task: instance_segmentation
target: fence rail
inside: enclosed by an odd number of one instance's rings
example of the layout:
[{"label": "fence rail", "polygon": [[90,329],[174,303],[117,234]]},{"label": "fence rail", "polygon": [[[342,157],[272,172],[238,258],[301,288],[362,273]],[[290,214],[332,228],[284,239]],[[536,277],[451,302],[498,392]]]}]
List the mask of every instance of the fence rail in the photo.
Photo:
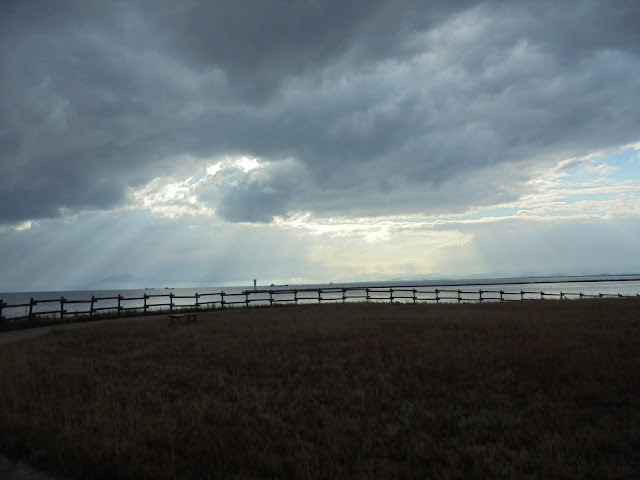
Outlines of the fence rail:
[{"label": "fence rail", "polygon": [[[640,294],[630,295],[600,293],[596,294],[585,294],[581,292],[564,292],[524,291],[444,289],[406,286],[366,287],[338,287],[248,290],[232,293],[222,291],[190,295],[160,294],[145,294],[139,297],[125,297],[121,295],[109,297],[97,297],[93,296],[89,299],[67,299],[63,296],[59,298],[49,299],[32,299],[27,303],[8,304],[0,300],[0,320],[18,320],[31,319],[41,316],[59,317],[61,321],[70,316],[87,316],[92,317],[100,312],[113,312],[117,317],[129,311],[150,312],[173,311],[179,309],[206,309],[258,305],[276,305],[306,303],[348,302],[363,301],[369,302],[416,303],[511,301],[539,298],[543,299],[552,298],[567,299],[571,298],[640,297]],[[4,311],[19,308],[25,308],[24,315],[3,316]],[[85,306],[85,308],[67,309],[69,305]],[[42,310],[38,305],[46,305]]]}]

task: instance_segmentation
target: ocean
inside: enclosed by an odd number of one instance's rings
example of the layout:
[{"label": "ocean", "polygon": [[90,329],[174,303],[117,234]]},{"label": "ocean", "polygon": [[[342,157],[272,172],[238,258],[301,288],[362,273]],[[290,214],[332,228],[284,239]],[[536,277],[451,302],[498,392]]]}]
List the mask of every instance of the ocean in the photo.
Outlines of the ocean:
[{"label": "ocean", "polygon": [[[503,300],[578,298],[582,296],[640,296],[640,275],[630,276],[550,277],[496,279],[378,282],[306,285],[258,285],[255,291],[253,285],[241,286],[217,286],[190,288],[177,288],[110,290],[92,290],[0,293],[0,302],[5,303],[1,314],[7,318],[15,318],[28,315],[31,307],[32,313],[57,315],[60,311],[60,298],[64,298],[65,316],[90,311],[92,296],[94,311],[114,311],[119,307],[124,311],[142,309],[146,302],[148,310],[167,309],[171,300],[175,307],[194,305],[198,294],[198,304],[205,306],[212,301],[218,306],[223,299],[227,306],[244,305],[248,298],[251,305],[268,305],[272,302],[277,303],[293,302],[297,297],[298,303],[318,303],[318,290],[322,290],[322,302],[341,301],[345,295],[347,301],[364,301],[368,295],[372,301],[389,301],[393,293],[393,301],[412,302],[415,297],[417,301],[468,302],[479,301],[482,289],[482,301],[498,301],[502,295]],[[29,307],[31,298],[38,302]]]}]

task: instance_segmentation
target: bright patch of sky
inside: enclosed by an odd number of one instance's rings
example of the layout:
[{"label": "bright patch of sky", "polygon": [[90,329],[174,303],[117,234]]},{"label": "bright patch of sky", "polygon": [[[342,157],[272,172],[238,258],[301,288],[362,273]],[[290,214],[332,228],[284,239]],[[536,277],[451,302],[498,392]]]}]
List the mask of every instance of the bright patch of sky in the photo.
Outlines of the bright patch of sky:
[{"label": "bright patch of sky", "polygon": [[[530,181],[533,191],[510,205],[518,210],[517,215],[524,216],[533,214],[546,216],[550,218],[557,216],[577,218],[584,215],[598,215],[604,217],[615,215],[640,215],[640,164],[637,160],[638,150],[634,148],[625,148],[618,152],[590,155],[583,158],[566,160],[555,167],[540,171],[536,177]],[[477,216],[483,213],[490,214],[488,210],[474,214]]]},{"label": "bright patch of sky", "polygon": [[241,157],[240,159],[235,160],[235,164],[243,169],[245,173],[247,173],[252,170],[259,167],[261,165],[256,158]]},{"label": "bright patch of sky", "polygon": [[[569,159],[548,167],[531,172],[526,191],[515,201],[483,207],[475,207],[465,212],[429,216],[413,214],[389,217],[325,218],[303,211],[290,211],[288,215],[275,217],[274,225],[316,235],[345,237],[354,235],[367,243],[391,239],[392,227],[405,227],[411,224],[426,227],[441,227],[449,224],[495,222],[503,219],[545,217],[549,219],[591,216],[609,217],[617,215],[640,215],[640,150],[634,147],[627,147],[616,152],[595,154],[576,159]],[[169,177],[155,179],[132,193],[132,208],[147,209],[157,216],[171,218],[186,216],[204,216],[216,221],[223,221],[215,216],[216,205],[210,201],[219,192],[248,180],[252,173],[264,165],[259,159],[241,156],[224,158],[204,168],[194,176],[181,180]],[[203,201],[198,195],[198,188],[211,180],[215,180],[210,189],[208,201]]]},{"label": "bright patch of sky", "polygon": [[198,216],[213,217],[215,212],[215,206],[199,201],[196,190],[200,183],[227,171],[227,176],[221,183],[236,184],[238,180],[253,170],[259,169],[261,165],[258,159],[242,156],[240,157],[226,157],[216,163],[200,168],[196,174],[183,180],[177,179],[173,176],[157,177],[145,185],[130,192],[131,202],[130,208],[145,209],[160,217],[174,219],[184,216]]},{"label": "bright patch of sky", "polygon": [[213,176],[217,174],[222,168],[222,162],[221,162],[216,163],[216,164],[206,167],[206,174],[210,176]]}]

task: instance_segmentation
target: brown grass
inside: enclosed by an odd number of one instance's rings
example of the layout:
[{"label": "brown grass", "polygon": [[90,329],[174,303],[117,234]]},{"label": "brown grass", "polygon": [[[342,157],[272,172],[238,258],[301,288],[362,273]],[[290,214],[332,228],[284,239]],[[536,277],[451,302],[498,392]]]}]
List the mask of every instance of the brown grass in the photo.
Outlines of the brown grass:
[{"label": "brown grass", "polygon": [[104,325],[60,333],[0,348],[0,450],[63,475],[86,478],[637,478],[640,473],[640,303],[636,299],[566,301],[531,301],[476,305],[410,305],[356,304],[237,310],[200,315],[198,324],[169,327],[166,320]]}]

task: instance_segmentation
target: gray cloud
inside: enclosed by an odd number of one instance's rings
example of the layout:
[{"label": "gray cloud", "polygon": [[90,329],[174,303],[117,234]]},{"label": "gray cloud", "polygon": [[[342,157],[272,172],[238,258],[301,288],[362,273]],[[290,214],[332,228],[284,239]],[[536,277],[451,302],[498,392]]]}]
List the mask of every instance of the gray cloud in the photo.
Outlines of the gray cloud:
[{"label": "gray cloud", "polygon": [[[207,196],[214,196],[212,203],[218,206],[217,214],[225,220],[232,222],[243,221],[269,223],[274,216],[287,211],[291,205],[291,201],[301,193],[301,185],[295,183],[296,179],[304,177],[305,173],[301,171],[300,165],[290,161],[273,162],[266,170],[259,169],[251,174],[241,176],[239,180],[231,185],[220,182],[207,191],[207,187],[212,187],[205,184],[199,188],[205,192],[198,195],[200,199],[207,201]],[[222,184],[222,189],[217,185]]]},{"label": "gray cloud", "polygon": [[406,37],[416,29],[424,29],[473,1],[437,2],[418,2],[411,0],[388,1],[382,0],[356,0],[347,2],[335,0],[293,2],[278,0],[265,2],[260,0],[218,0],[214,2],[199,2],[182,9],[170,1],[158,8],[158,2],[146,2],[139,14],[146,17],[150,9],[154,11],[149,23],[156,32],[162,32],[160,42],[168,49],[194,68],[205,70],[215,67],[222,68],[242,94],[253,101],[280,89],[284,78],[309,73],[316,74],[327,66],[346,56],[357,65],[407,53]]},{"label": "gray cloud", "polygon": [[[61,210],[109,209],[127,202],[126,189],[144,184],[153,178],[199,167],[175,163],[178,156],[254,155],[267,161],[265,168],[229,185],[216,184],[198,193],[228,221],[268,221],[272,216],[299,209],[347,215],[460,208],[465,201],[476,201],[506,179],[490,178],[491,166],[527,165],[542,158],[562,158],[637,140],[640,117],[636,82],[640,75],[640,11],[635,2],[420,2],[411,0],[362,2],[252,2],[55,2],[4,2],[0,8],[0,59],[4,81],[0,94],[0,224],[59,215]],[[516,196],[518,191],[501,191],[504,197]]]}]

